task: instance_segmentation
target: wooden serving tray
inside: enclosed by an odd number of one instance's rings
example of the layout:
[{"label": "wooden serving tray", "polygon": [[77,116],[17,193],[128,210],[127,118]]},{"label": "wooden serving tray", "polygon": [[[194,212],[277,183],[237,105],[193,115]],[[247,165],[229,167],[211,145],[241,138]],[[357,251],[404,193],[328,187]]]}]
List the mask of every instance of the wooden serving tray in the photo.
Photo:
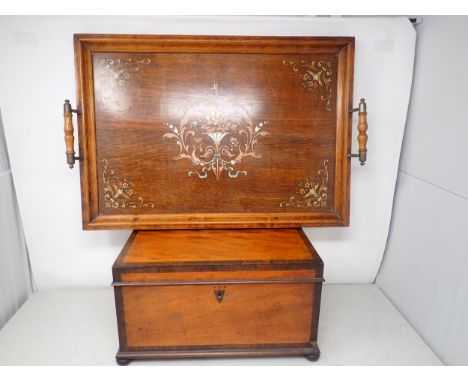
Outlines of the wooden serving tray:
[{"label": "wooden serving tray", "polygon": [[354,37],[243,37],[221,36],[75,35],[80,165],[84,229],[139,229],[276,227],[321,226],[347,226],[349,221],[351,122],[354,46]]}]

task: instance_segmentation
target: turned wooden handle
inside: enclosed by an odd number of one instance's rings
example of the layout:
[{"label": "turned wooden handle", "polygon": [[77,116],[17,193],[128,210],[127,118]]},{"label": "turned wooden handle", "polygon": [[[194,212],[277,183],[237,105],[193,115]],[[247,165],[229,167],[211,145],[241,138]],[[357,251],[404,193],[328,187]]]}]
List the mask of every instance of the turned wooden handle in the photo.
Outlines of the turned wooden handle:
[{"label": "turned wooden handle", "polygon": [[361,98],[359,106],[359,111],[358,115],[359,119],[358,125],[357,127],[359,132],[358,137],[359,151],[358,149],[360,165],[364,165],[367,158],[367,142],[368,138],[367,131],[368,127],[367,118],[366,104],[364,98]]},{"label": "turned wooden handle", "polygon": [[75,155],[74,146],[74,131],[72,113],[72,109],[69,100],[65,100],[64,107],[64,128],[65,138],[66,152],[67,162],[70,168],[74,168],[75,159],[76,159]]}]

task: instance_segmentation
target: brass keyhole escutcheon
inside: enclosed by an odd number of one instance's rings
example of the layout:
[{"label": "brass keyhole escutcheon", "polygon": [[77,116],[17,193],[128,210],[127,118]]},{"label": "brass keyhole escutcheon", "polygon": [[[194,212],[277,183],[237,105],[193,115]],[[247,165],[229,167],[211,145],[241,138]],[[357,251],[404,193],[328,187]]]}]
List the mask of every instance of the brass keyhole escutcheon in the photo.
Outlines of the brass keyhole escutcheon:
[{"label": "brass keyhole escutcheon", "polygon": [[223,300],[225,292],[225,287],[214,287],[214,294],[219,304],[222,300]]}]

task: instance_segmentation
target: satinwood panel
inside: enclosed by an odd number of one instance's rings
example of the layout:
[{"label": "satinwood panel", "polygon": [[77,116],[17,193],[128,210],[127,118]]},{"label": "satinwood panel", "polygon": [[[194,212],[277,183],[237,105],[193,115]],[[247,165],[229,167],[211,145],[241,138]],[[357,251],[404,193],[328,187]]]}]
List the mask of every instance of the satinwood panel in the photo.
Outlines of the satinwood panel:
[{"label": "satinwood panel", "polygon": [[288,344],[307,344],[310,340],[310,332],[312,324],[313,284],[298,283],[296,284],[245,284],[229,285],[225,286],[223,300],[219,303],[214,294],[212,285],[154,286],[126,287],[122,289],[127,347],[211,345]]}]

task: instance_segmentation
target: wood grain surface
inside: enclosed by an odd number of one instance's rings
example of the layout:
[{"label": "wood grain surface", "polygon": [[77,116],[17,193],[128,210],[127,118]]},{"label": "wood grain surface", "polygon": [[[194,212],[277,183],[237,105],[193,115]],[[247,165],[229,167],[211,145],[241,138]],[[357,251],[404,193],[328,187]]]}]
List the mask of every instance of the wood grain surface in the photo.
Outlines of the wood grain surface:
[{"label": "wood grain surface", "polygon": [[123,264],[139,263],[137,264],[177,262],[178,264],[198,262],[219,262],[240,261],[244,263],[248,262],[301,261],[309,261],[316,260],[318,256],[315,250],[311,251],[307,245],[299,230],[293,229],[243,229],[241,230],[187,230],[137,231],[133,234],[131,246],[120,261]]},{"label": "wood grain surface", "polygon": [[299,343],[306,344],[310,339],[310,332],[312,317],[313,289],[311,284],[284,284],[226,285],[224,299],[218,303],[213,291],[214,287],[209,285],[146,287],[123,287],[123,304],[125,308],[126,338],[128,347],[172,346],[252,344],[282,344]]}]

